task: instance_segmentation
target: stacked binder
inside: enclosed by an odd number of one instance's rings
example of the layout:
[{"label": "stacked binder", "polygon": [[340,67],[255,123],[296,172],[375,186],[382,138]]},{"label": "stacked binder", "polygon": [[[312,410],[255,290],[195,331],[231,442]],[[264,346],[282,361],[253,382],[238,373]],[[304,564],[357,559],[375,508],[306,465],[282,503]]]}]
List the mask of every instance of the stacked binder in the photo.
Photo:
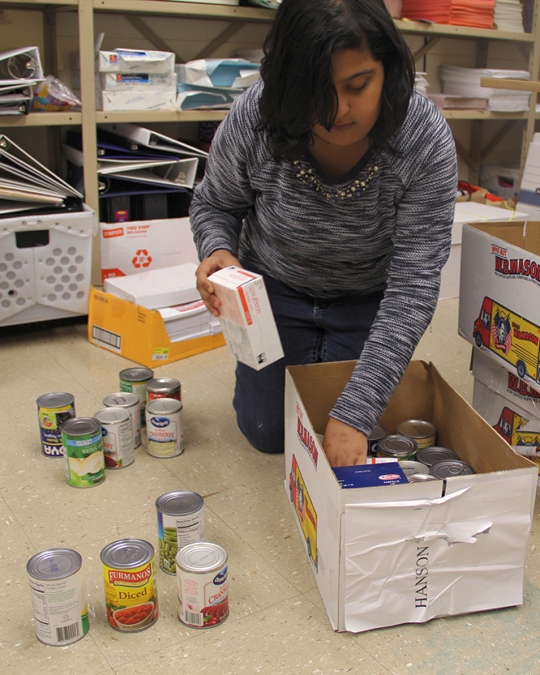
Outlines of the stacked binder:
[{"label": "stacked binder", "polygon": [[0,115],[15,115],[28,114],[32,105],[33,91],[36,84],[42,82],[44,78],[38,47],[26,47],[26,48],[11,50],[0,53]]}]

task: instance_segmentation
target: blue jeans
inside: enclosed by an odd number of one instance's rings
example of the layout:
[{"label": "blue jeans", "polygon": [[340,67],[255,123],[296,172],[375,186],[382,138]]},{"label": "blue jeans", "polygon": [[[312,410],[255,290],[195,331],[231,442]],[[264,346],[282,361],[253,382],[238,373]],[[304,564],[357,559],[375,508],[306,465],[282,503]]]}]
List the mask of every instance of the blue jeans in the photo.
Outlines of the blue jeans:
[{"label": "blue jeans", "polygon": [[265,283],[281,340],[285,357],[257,371],[239,362],[236,369],[236,384],[233,403],[237,416],[237,423],[242,433],[257,450],[268,453],[279,453],[284,451],[284,396],[285,370],[287,366],[322,362],[358,359],[369,333],[383,295],[382,291],[366,296],[351,296],[335,300],[319,300],[298,292],[271,277],[265,276]]}]

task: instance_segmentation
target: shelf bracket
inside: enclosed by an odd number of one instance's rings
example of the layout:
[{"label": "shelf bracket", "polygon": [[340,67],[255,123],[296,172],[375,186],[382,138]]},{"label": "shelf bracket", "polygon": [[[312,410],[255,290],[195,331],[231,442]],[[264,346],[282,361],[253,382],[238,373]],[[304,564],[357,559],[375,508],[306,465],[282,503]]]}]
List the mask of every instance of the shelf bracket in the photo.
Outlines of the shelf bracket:
[{"label": "shelf bracket", "polygon": [[413,55],[414,62],[418,61],[424,56],[440,41],[441,37],[432,37],[434,38],[429,38],[426,42],[423,47],[416,51]]},{"label": "shelf bracket", "polygon": [[172,52],[175,54],[177,63],[184,63],[184,60],[158,35],[138,16],[127,14],[123,16],[145,37],[159,50],[168,52]]},{"label": "shelf bracket", "polygon": [[207,58],[213,54],[219,47],[225,43],[240,30],[244,27],[245,23],[243,22],[235,22],[230,24],[213,40],[194,57],[194,60]]}]

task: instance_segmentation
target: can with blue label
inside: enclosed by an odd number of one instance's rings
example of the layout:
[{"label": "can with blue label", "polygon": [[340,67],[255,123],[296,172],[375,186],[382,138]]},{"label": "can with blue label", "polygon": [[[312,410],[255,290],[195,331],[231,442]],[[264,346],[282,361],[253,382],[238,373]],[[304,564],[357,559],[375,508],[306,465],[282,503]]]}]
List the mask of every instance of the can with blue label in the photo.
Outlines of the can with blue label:
[{"label": "can with blue label", "polygon": [[182,403],[176,399],[166,398],[160,398],[149,401],[146,406],[147,452],[154,457],[163,458],[170,458],[182,454],[184,450],[184,441],[182,411]]},{"label": "can with blue label", "polygon": [[74,399],[73,395],[63,392],[54,392],[40,396],[36,402],[38,410],[38,415],[40,431],[42,452],[46,457],[64,457],[64,452],[61,435],[61,427],[64,422],[71,418],[75,417]]}]

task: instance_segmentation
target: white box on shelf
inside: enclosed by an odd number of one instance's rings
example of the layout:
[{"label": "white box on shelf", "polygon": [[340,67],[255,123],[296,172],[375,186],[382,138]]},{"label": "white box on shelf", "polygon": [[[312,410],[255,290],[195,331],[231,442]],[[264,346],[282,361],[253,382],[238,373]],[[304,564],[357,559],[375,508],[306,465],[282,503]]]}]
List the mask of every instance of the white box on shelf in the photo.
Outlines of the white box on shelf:
[{"label": "white box on shelf", "polygon": [[104,91],[150,91],[151,94],[155,89],[163,91],[176,92],[176,73],[156,73],[152,74],[132,73],[127,74],[117,73],[101,73],[100,79],[101,89]]},{"label": "white box on shelf", "polygon": [[283,350],[262,276],[237,267],[232,266],[217,271],[209,277],[215,288],[215,292],[221,303],[220,320],[229,351],[241,362],[257,370],[261,369],[283,357]]},{"label": "white box on shelf", "polygon": [[156,88],[151,88],[146,91],[136,90],[123,90],[101,91],[101,105],[103,111],[141,111],[164,110],[176,110],[176,89],[167,89],[163,91]]},{"label": "white box on shelf", "polygon": [[0,233],[0,326],[14,325],[87,314],[91,276],[92,237],[97,228],[97,221],[95,212],[85,205],[84,211],[41,215],[29,215],[2,219]]},{"label": "white box on shelf", "polygon": [[100,51],[98,55],[98,72],[125,73],[141,73],[145,74],[154,73],[169,73],[174,72],[175,55],[171,52],[167,52],[151,50],[118,49],[113,51]]}]

